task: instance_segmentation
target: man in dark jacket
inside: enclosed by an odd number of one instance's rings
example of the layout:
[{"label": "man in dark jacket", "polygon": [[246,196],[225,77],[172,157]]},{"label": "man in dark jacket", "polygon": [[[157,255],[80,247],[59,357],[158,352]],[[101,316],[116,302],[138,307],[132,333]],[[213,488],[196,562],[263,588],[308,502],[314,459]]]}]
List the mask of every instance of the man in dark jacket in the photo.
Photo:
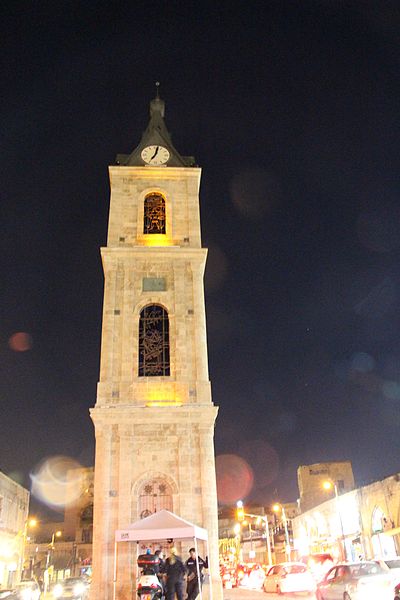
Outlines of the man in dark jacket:
[{"label": "man in dark jacket", "polygon": [[165,563],[166,585],[166,600],[175,600],[175,593],[178,600],[184,600],[185,578],[187,570],[180,557],[176,553],[176,549],[172,547],[170,556],[166,559]]},{"label": "man in dark jacket", "polygon": [[[196,553],[195,548],[190,548],[189,553],[189,557],[186,562],[186,567],[188,571],[187,586],[187,600],[195,600],[199,593],[199,585],[198,572],[199,570],[200,576],[200,585],[204,578],[203,572],[202,572],[204,568],[208,568],[208,556],[204,561],[200,556],[196,558]],[[197,562],[198,564],[198,569],[197,568]]]}]

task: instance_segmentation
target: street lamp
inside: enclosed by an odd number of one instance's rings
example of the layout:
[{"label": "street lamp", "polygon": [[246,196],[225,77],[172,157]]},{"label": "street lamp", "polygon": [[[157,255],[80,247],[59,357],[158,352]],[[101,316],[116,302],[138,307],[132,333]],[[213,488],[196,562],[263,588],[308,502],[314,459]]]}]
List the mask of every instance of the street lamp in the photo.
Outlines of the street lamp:
[{"label": "street lamp", "polygon": [[[268,564],[272,564],[271,544],[268,520],[268,515],[257,515],[245,512],[243,506],[243,501],[239,500],[237,503],[237,518],[242,523],[245,517],[254,518],[260,523],[262,520],[265,524],[266,532],[266,537],[268,560]],[[252,548],[252,541],[251,526],[249,523],[249,530],[250,536],[251,546]]]},{"label": "street lamp", "polygon": [[44,595],[46,595],[48,587],[49,579],[48,568],[49,570],[50,564],[50,560],[51,554],[54,549],[54,546],[55,538],[58,538],[62,536],[62,531],[58,530],[58,531],[53,532],[50,544],[48,544],[48,549],[46,557],[46,567],[45,571],[46,575],[44,583]]},{"label": "street lamp", "polygon": [[[29,528],[33,528],[37,526],[38,522],[36,518],[32,517],[32,518],[26,520],[24,524],[23,537],[23,547],[22,552],[20,556],[20,567],[19,569],[21,578],[22,578],[24,570],[25,559],[25,555],[26,543],[28,539],[28,532]],[[32,575],[31,570],[31,564],[30,567],[29,578]]]},{"label": "street lamp", "polygon": [[345,537],[342,518],[340,508],[338,495],[338,491],[337,487],[336,482],[329,480],[325,480],[322,485],[323,489],[328,491],[334,489],[336,511],[339,518],[341,530],[341,539],[342,537],[341,551],[342,559],[346,561],[347,559],[347,554],[345,541]]},{"label": "street lamp", "polygon": [[285,551],[287,558],[290,563],[291,559],[291,551],[290,540],[289,536],[287,520],[285,510],[283,505],[277,503],[272,506],[274,507],[273,508],[274,512],[281,512],[282,516],[282,520],[284,525],[285,535],[285,547],[286,545]]}]

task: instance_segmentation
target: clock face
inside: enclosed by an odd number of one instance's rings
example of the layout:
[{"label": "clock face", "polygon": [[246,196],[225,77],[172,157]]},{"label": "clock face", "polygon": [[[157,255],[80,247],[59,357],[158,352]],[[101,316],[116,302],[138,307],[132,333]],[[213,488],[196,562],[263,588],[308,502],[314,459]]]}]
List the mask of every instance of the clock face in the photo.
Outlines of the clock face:
[{"label": "clock face", "polygon": [[161,165],[165,164],[168,160],[170,156],[169,151],[165,147],[158,145],[151,145],[144,148],[141,153],[141,157],[143,161],[150,165]]}]

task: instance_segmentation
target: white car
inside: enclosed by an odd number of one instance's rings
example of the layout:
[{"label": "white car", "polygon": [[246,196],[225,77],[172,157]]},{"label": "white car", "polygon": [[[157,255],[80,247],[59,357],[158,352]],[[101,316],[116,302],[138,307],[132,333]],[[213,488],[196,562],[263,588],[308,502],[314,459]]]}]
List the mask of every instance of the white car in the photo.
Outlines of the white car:
[{"label": "white car", "polygon": [[371,561],[364,561],[356,563],[349,563],[339,564],[332,568],[318,585],[316,594],[317,600],[393,600],[394,596],[393,582],[387,569],[382,568],[377,562]]},{"label": "white car", "polygon": [[265,592],[274,592],[280,594],[294,592],[314,592],[316,588],[316,584],[314,578],[303,563],[295,562],[286,562],[271,567],[267,573],[264,581],[263,588]]}]

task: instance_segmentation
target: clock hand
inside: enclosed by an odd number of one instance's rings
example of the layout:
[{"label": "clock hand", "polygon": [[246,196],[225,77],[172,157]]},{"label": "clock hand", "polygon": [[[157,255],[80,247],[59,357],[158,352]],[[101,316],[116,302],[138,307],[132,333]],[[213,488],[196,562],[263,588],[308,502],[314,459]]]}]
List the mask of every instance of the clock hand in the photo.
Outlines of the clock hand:
[{"label": "clock hand", "polygon": [[153,160],[156,156],[157,155],[159,150],[159,146],[158,145],[153,155],[150,160]]}]

